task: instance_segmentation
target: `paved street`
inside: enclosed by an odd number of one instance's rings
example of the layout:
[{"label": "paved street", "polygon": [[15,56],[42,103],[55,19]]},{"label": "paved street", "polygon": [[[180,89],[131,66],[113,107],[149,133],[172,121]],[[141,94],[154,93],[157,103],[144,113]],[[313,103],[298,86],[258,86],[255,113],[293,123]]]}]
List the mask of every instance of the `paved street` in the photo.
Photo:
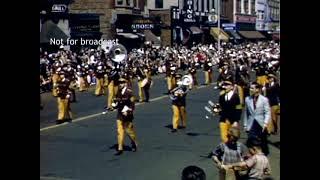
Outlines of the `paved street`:
[{"label": "paved street", "polygon": [[[205,119],[206,112],[204,107],[209,99],[214,102],[218,102],[218,90],[214,90],[215,84],[208,86],[203,86],[188,93],[187,98],[187,130],[180,130],[175,134],[170,134],[170,127],[172,119],[171,103],[169,97],[163,94],[166,90],[166,82],[163,75],[154,77],[154,84],[150,92],[152,102],[139,104],[136,108],[134,123],[136,129],[139,146],[137,152],[131,152],[128,147],[124,154],[119,157],[113,155],[115,151],[112,146],[116,144],[116,111],[103,115],[101,113],[106,102],[106,96],[95,97],[92,90],[84,93],[77,93],[78,103],[72,103],[72,111],[76,114],[73,122],[57,126],[53,126],[57,117],[56,100],[48,93],[43,95],[44,110],[40,111],[40,180],[54,179],[67,180],[105,180],[109,179],[116,180],[179,180],[183,168],[190,165],[200,166],[206,173],[208,179],[218,179],[218,172],[211,159],[204,158],[220,141],[218,122],[218,116],[211,119]],[[271,152],[269,157],[272,168],[272,175],[276,180],[280,180],[280,135],[269,137],[270,142],[269,147]],[[198,79],[200,84],[204,82],[202,70],[198,70]],[[240,141],[245,142],[247,136],[242,132]],[[125,143],[130,147],[130,140],[126,137]],[[218,78],[215,70],[214,81]],[[135,94],[137,94],[137,88],[135,83]]]}]

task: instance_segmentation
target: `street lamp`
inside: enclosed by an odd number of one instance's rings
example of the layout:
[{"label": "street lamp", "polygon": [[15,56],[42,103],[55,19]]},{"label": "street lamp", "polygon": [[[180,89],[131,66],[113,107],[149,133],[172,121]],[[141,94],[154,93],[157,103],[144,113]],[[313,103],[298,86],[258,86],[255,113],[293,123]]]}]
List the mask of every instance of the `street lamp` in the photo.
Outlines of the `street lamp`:
[{"label": "street lamp", "polygon": [[220,28],[220,0],[218,0],[218,4],[217,2],[218,6],[217,4],[218,8],[217,6],[218,11],[217,16],[218,14],[218,31],[219,29],[218,38],[218,59],[221,59],[219,58],[220,56],[220,31],[221,33]]}]

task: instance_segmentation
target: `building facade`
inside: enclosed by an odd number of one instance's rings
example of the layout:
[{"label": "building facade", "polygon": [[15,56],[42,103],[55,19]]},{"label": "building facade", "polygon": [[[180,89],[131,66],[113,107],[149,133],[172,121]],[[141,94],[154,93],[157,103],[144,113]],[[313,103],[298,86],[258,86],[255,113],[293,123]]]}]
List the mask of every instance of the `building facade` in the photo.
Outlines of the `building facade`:
[{"label": "building facade", "polygon": [[257,12],[257,16],[256,29],[260,31],[267,31],[272,32],[279,31],[280,29],[280,1],[278,0],[257,0],[256,6]]}]

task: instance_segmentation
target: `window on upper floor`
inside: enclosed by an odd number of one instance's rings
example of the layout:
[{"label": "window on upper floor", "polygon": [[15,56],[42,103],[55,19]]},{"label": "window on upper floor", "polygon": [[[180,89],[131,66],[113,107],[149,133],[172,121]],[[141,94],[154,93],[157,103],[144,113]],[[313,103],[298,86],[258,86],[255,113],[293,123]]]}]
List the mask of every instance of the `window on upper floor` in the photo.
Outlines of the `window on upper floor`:
[{"label": "window on upper floor", "polygon": [[237,13],[241,13],[241,0],[237,0],[236,5],[236,11]]},{"label": "window on upper floor", "polygon": [[163,0],[155,0],[155,8],[163,8]]},{"label": "window on upper floor", "polygon": [[130,6],[130,0],[115,0],[115,5],[118,6]]}]

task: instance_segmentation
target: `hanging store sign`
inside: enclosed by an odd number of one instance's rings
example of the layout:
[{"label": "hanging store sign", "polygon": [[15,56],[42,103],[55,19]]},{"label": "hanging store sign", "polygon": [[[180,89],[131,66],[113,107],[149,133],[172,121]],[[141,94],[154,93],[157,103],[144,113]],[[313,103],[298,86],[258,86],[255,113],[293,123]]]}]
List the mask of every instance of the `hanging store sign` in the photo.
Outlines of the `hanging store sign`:
[{"label": "hanging store sign", "polygon": [[238,15],[236,15],[236,22],[251,23],[256,23],[256,17],[252,16]]},{"label": "hanging store sign", "polygon": [[193,8],[193,0],[186,0],[185,3],[186,1],[183,13],[184,15],[183,21],[186,22],[196,22],[195,18],[195,14]]},{"label": "hanging store sign", "polygon": [[155,28],[155,24],[149,19],[135,19],[137,20],[133,20],[133,22],[131,26],[131,29],[136,30],[136,29],[147,30],[153,29]]}]

